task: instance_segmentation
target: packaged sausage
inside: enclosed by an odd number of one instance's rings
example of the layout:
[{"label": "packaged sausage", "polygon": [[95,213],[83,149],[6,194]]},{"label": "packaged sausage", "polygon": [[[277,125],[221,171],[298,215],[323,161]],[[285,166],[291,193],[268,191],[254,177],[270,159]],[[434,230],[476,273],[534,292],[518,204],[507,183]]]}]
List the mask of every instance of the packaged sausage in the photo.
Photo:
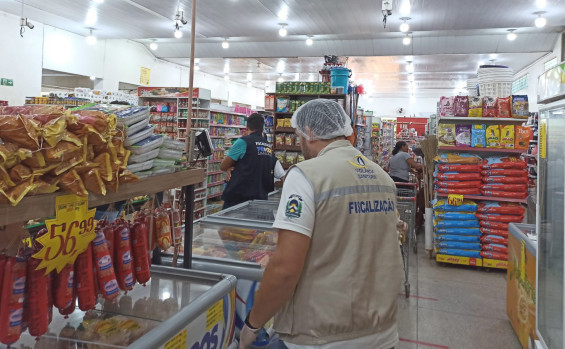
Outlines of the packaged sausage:
[{"label": "packaged sausage", "polygon": [[74,265],[67,265],[55,276],[54,289],[54,304],[60,311],[72,305],[74,306],[73,302],[74,280]]},{"label": "packaged sausage", "polygon": [[114,227],[115,249],[114,256],[114,268],[115,270],[119,288],[124,291],[127,291],[132,289],[135,283],[135,279],[131,248],[129,223],[122,220],[118,220],[114,223],[118,223]]},{"label": "packaged sausage", "polygon": [[97,227],[96,230],[96,237],[93,241],[93,254],[99,290],[105,300],[110,300],[110,301],[118,297],[119,293],[119,289],[114,270],[111,256],[110,256],[107,244],[102,230]]},{"label": "packaged sausage", "polygon": [[151,264],[147,240],[148,233],[146,224],[141,220],[137,220],[132,227],[132,246],[136,280],[141,284],[145,285],[150,280],[150,266]]},{"label": "packaged sausage", "polygon": [[4,268],[0,306],[0,342],[6,345],[9,345],[18,341],[22,331],[23,307],[25,294],[27,265],[26,261],[20,258],[12,257],[6,257],[4,264]]},{"label": "packaged sausage", "polygon": [[94,272],[92,242],[84,252],[77,257],[75,264],[76,288],[79,309],[83,311],[94,309],[96,304],[96,300]]},{"label": "packaged sausage", "polygon": [[30,335],[37,337],[47,333],[49,321],[48,306],[48,284],[50,281],[50,276],[45,275],[45,269],[36,270],[41,262],[39,259],[34,258],[30,258],[27,263],[27,276],[26,281],[27,285],[28,329]]},{"label": "packaged sausage", "polygon": [[168,212],[171,224],[171,228],[173,237],[173,245],[176,246],[182,244],[183,238],[182,225],[180,219],[181,219],[179,210],[175,208],[171,208],[167,210],[169,211]]}]

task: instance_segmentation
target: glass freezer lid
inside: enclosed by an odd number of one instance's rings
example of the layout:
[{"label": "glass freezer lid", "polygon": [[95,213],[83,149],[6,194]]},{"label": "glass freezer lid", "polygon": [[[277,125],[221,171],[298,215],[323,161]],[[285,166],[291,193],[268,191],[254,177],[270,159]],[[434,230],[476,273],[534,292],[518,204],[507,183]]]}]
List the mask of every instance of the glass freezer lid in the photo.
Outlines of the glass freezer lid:
[{"label": "glass freezer lid", "polygon": [[215,218],[223,218],[250,221],[255,221],[272,223],[274,222],[278,207],[278,202],[263,200],[253,200],[229,208],[209,216]]}]

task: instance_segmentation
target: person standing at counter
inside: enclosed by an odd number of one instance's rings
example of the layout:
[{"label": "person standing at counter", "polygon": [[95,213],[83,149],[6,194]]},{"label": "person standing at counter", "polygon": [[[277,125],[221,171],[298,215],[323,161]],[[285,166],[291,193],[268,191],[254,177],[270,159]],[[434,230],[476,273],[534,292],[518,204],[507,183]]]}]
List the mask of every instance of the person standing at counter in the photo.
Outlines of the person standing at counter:
[{"label": "person standing at counter", "polygon": [[273,154],[271,146],[263,136],[264,122],[264,117],[257,113],[253,113],[248,119],[247,124],[248,135],[237,140],[221,163],[220,169],[226,172],[226,176],[227,184],[222,196],[224,202],[223,209],[225,209],[250,200],[267,200],[268,194],[274,190],[274,178],[282,178],[284,175],[284,170]]},{"label": "person standing at counter", "polygon": [[301,148],[306,160],[289,169],[283,188],[281,200],[273,227],[278,229],[278,241],[276,249],[266,269],[253,307],[247,317],[240,335],[240,349],[247,348],[267,321],[275,315],[274,328],[289,349],[306,349],[365,348],[390,349],[398,343],[397,320],[397,299],[403,276],[402,263],[396,228],[398,221],[395,208],[396,203],[394,182],[379,166],[366,158],[347,141],[347,137],[353,132],[349,118],[339,104],[331,100],[317,99],[304,104],[292,115],[292,125],[300,139]]}]

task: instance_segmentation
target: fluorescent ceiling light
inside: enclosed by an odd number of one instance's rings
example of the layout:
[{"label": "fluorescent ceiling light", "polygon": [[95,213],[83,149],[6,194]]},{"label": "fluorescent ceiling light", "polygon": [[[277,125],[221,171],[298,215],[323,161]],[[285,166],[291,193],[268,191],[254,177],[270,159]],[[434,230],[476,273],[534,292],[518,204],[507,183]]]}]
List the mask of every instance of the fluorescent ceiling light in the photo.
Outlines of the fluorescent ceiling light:
[{"label": "fluorescent ceiling light", "polygon": [[252,87],[252,82],[250,81],[247,82],[247,87],[250,88]]},{"label": "fluorescent ceiling light", "polygon": [[224,74],[224,79],[225,81],[229,81],[230,79],[229,75],[227,73],[225,76]]},{"label": "fluorescent ceiling light", "polygon": [[288,32],[286,28],[287,23],[280,23],[281,27],[279,30],[279,34],[282,38],[283,37],[287,36]]},{"label": "fluorescent ceiling light", "polygon": [[154,51],[157,50],[158,46],[158,44],[154,42],[152,42],[152,44],[151,42],[149,46],[150,48],[150,49]]},{"label": "fluorescent ceiling light", "polygon": [[411,44],[411,38],[409,34],[407,33],[405,37],[403,37],[402,43],[407,46]]},{"label": "fluorescent ceiling light", "polygon": [[312,37],[308,37],[306,40],[306,45],[311,46],[312,46],[313,42],[313,41]]},{"label": "fluorescent ceiling light", "polygon": [[195,71],[199,71],[200,70],[200,66],[199,65],[195,65],[194,68]]},{"label": "fluorescent ceiling light", "polygon": [[93,0],[95,3],[100,4],[104,2],[104,0]]},{"label": "fluorescent ceiling light", "polygon": [[536,6],[541,9],[544,9],[546,6],[546,2],[547,4],[546,0],[536,0]]},{"label": "fluorescent ceiling light", "polygon": [[411,11],[411,7],[410,2],[409,0],[402,0],[399,11],[399,14],[402,16],[409,16]]},{"label": "fluorescent ceiling light", "polygon": [[199,64],[200,63],[200,59],[199,58],[195,58],[194,61],[195,64]]},{"label": "fluorescent ceiling light", "polygon": [[408,79],[410,82],[414,82],[415,78],[413,73],[411,73],[408,75]]},{"label": "fluorescent ceiling light", "polygon": [[295,81],[299,81],[300,79],[300,74],[299,73],[295,73]]},{"label": "fluorescent ceiling light", "polygon": [[174,37],[178,39],[182,38],[183,34],[181,30],[177,27],[174,32]]},{"label": "fluorescent ceiling light", "polygon": [[252,73],[247,73],[247,81],[251,81],[252,79]]},{"label": "fluorescent ceiling light", "polygon": [[97,22],[98,17],[97,16],[97,12],[96,8],[90,8],[87,13],[85,21],[85,25],[89,27],[93,27]]},{"label": "fluorescent ceiling light", "polygon": [[489,56],[491,60],[492,58],[492,60],[497,58],[499,56],[496,54],[489,54],[491,55]]},{"label": "fluorescent ceiling light", "polygon": [[225,74],[229,73],[230,71],[229,61],[226,61],[224,65],[224,69],[223,70]]},{"label": "fluorescent ceiling light", "polygon": [[277,64],[276,70],[280,73],[284,72],[285,68],[285,61],[281,60],[279,60]]},{"label": "fluorescent ceiling light", "polygon": [[224,49],[228,49],[230,45],[226,38],[222,43],[222,48]]},{"label": "fluorescent ceiling light", "polygon": [[409,73],[413,73],[414,71],[414,66],[412,62],[410,61],[407,62],[407,66],[406,68]]}]

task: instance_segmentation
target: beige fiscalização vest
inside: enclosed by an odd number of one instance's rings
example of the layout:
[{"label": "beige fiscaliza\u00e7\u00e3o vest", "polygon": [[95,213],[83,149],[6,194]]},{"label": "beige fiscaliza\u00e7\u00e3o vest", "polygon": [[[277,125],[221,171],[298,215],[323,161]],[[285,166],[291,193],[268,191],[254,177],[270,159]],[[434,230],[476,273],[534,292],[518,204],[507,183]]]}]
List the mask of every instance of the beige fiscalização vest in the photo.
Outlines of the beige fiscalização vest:
[{"label": "beige fiscaliza\u00e7\u00e3o vest", "polygon": [[295,165],[302,171],[313,187],[315,200],[315,222],[310,246],[301,277],[292,296],[275,317],[274,327],[282,340],[299,345],[320,345],[332,342],[348,340],[377,333],[390,328],[397,320],[397,300],[403,276],[401,255],[396,228],[397,216],[395,212],[396,204],[395,186],[393,180],[376,164],[368,160],[346,140],[331,142],[317,157]]}]

